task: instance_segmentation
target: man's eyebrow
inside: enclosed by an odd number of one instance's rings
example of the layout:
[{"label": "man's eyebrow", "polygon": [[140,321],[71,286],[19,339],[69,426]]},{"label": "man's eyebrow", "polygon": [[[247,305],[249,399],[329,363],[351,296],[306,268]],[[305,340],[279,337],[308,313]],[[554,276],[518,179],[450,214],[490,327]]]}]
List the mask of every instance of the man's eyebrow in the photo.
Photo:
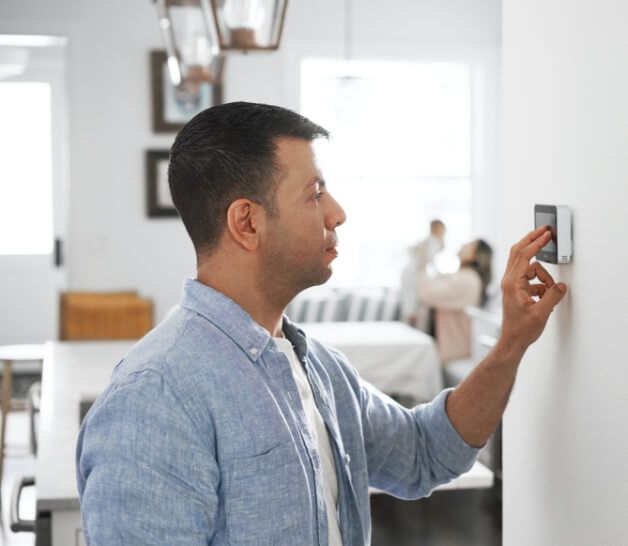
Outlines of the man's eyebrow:
[{"label": "man's eyebrow", "polygon": [[320,177],[315,177],[309,181],[308,182],[305,187],[305,189],[309,189],[313,185],[317,184],[322,188],[326,186],[326,184],[325,180]]}]

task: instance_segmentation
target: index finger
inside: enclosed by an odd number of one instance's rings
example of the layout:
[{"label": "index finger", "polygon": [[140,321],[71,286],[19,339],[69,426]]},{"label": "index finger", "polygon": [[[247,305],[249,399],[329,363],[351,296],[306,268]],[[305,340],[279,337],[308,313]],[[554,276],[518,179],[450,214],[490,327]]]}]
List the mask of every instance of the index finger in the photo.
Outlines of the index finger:
[{"label": "index finger", "polygon": [[529,233],[513,246],[513,250],[516,251],[526,247],[538,239],[546,233],[549,232],[551,233],[549,225],[545,225],[537,228]]},{"label": "index finger", "polygon": [[509,258],[509,265],[518,258],[522,256],[526,259],[526,265],[532,257],[544,246],[549,242],[549,237],[551,237],[551,231],[549,230],[549,226],[542,226],[530,232],[512,247]]},{"label": "index finger", "polygon": [[550,232],[549,230],[541,234],[538,238],[531,242],[519,252],[525,259],[528,264],[530,259],[536,255],[550,240],[552,236],[551,230]]}]

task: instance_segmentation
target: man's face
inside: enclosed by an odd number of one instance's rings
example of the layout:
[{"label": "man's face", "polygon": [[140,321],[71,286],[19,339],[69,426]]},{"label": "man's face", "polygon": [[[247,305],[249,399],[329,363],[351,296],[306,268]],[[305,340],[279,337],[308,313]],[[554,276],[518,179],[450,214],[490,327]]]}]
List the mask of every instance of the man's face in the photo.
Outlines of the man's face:
[{"label": "man's face", "polygon": [[312,143],[301,139],[285,138],[279,140],[276,153],[281,173],[276,192],[277,214],[268,220],[267,235],[262,243],[261,265],[263,275],[275,283],[282,283],[282,287],[297,293],[308,287],[324,283],[332,273],[331,262],[337,257],[335,229],[346,220],[345,212],[329,193],[317,163]]}]

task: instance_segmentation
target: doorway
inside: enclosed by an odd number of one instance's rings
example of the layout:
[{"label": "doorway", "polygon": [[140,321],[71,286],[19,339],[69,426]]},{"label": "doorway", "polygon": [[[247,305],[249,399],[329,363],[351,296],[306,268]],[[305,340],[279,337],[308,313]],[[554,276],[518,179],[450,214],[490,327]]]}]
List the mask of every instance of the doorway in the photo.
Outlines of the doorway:
[{"label": "doorway", "polygon": [[68,144],[65,58],[67,39],[47,36],[16,36],[0,35],[0,301],[2,305],[0,324],[0,344],[39,343],[58,337],[58,292],[66,287],[66,253],[68,177]]}]

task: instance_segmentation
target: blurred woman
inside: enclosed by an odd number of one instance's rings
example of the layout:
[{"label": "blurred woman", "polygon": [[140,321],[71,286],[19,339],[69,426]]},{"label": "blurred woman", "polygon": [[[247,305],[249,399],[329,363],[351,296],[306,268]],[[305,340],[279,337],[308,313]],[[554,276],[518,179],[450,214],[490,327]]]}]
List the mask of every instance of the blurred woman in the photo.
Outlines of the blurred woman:
[{"label": "blurred woman", "polygon": [[487,290],[492,278],[491,269],[492,249],[486,241],[478,239],[463,245],[458,254],[460,261],[459,269],[455,273],[438,275],[430,278],[425,272],[417,278],[417,297],[425,304],[434,309],[435,335],[443,363],[471,357],[471,342],[470,321],[464,311],[466,306],[485,306],[487,299]]}]

